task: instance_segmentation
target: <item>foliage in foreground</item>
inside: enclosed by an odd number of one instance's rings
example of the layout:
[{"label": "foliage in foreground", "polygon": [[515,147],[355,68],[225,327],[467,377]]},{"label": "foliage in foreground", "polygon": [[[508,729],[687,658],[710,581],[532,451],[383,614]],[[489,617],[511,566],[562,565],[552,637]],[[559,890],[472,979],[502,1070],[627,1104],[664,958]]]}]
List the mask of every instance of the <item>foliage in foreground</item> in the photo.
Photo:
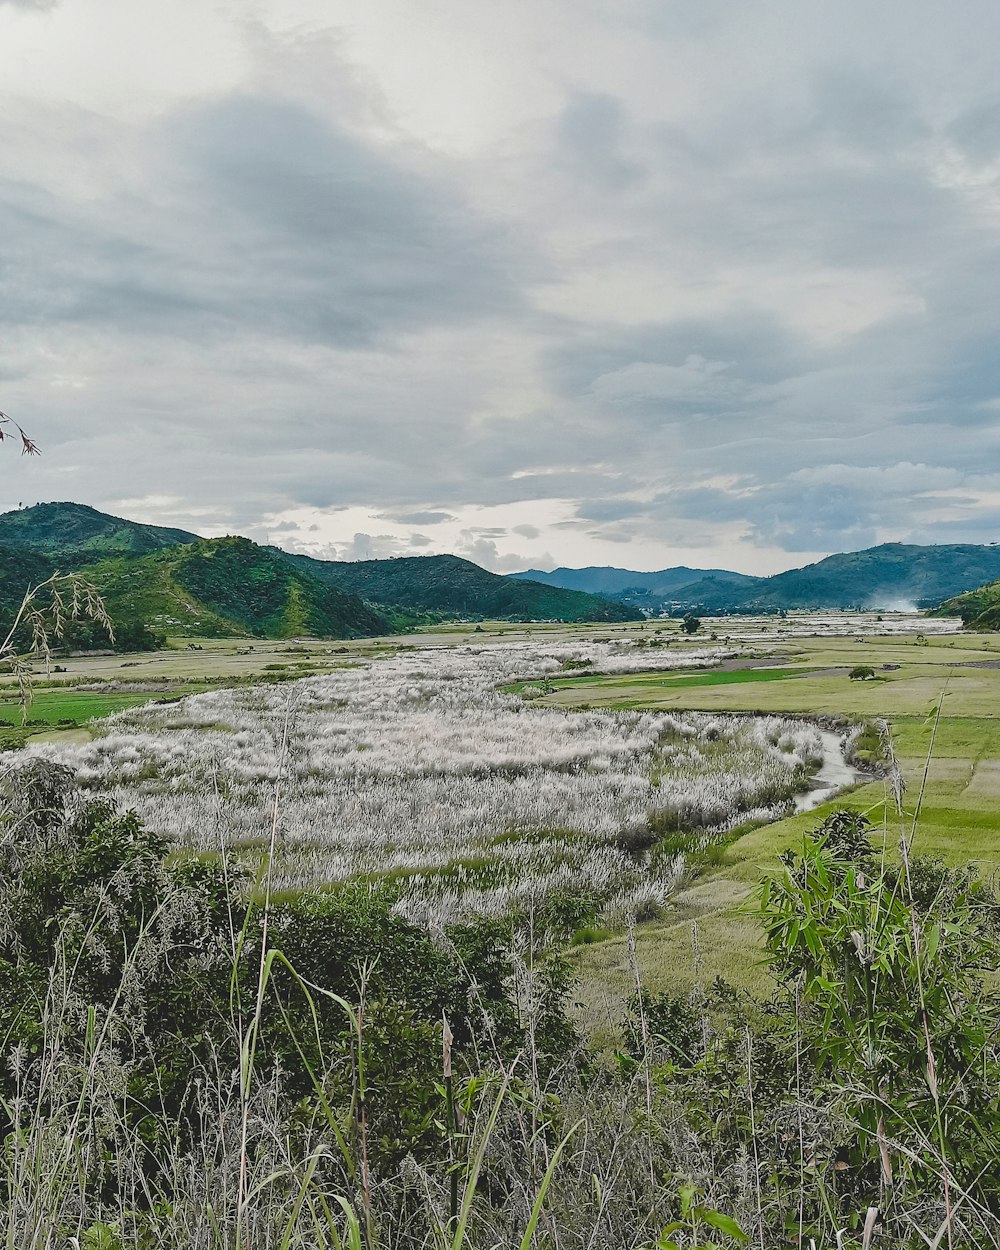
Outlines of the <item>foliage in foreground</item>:
[{"label": "foliage in foreground", "polygon": [[864,818],[843,814],[825,823],[762,889],[758,908],[780,989],[760,1004],[721,984],[683,999],[638,995],[624,1051],[613,1064],[577,1045],[563,1009],[567,971],[533,917],[455,927],[434,936],[397,916],[387,893],[357,887],[257,909],[225,860],[174,860],[134,816],[79,798],[65,772],[37,763],[8,777],[0,857],[0,969],[4,1047],[1,1189],[5,1246],[158,1247],[374,1247],[624,1248],[759,1245],[919,1247],[992,1245],[999,1238],[997,1011],[980,973],[996,967],[998,908],[993,895],[970,875],[904,857],[899,867],[875,850]]}]

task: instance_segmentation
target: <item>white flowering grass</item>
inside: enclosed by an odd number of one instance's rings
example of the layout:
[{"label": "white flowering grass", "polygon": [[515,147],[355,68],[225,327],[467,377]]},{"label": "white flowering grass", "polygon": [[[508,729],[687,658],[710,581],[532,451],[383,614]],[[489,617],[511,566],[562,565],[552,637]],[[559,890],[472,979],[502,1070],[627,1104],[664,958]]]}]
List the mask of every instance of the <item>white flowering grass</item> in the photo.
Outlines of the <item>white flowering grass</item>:
[{"label": "white flowering grass", "polygon": [[567,658],[600,672],[720,663],[724,651],[652,652],[623,645],[589,643],[584,647],[502,643],[493,646],[404,653],[281,686],[245,687],[190,696],[177,703],[128,709],[104,720],[102,736],[83,747],[39,746],[31,749],[71,765],[83,783],[106,790],[153,826],[196,852],[251,851],[266,844],[275,784],[281,777],[281,825],[274,887],[296,890],[361,877],[390,880],[400,887],[400,909],[431,924],[475,913],[505,913],[559,892],[589,895],[619,911],[632,897],[648,908],[665,901],[682,868],[677,856],[661,856],[652,864],[628,832],[673,829],[719,832],[746,819],[780,815],[822,753],[816,727],[787,719],[653,713],[566,712],[535,707],[500,687],[563,670]]}]

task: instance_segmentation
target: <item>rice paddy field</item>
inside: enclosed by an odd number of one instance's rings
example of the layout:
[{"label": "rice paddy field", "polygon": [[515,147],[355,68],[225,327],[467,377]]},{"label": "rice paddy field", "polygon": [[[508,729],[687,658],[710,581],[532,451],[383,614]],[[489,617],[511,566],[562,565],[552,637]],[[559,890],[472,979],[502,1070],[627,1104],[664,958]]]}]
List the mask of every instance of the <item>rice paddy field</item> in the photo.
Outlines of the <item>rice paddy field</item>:
[{"label": "rice paddy field", "polygon": [[[38,676],[26,749],[66,762],[86,785],[109,792],[173,838],[182,854],[222,854],[253,863],[269,845],[274,786],[281,783],[280,817],[274,847],[279,889],[329,888],[358,877],[393,883],[403,913],[432,927],[463,916],[543,906],[554,895],[586,896],[597,910],[575,950],[581,1012],[595,1035],[613,1027],[634,981],[625,930],[628,915],[637,918],[636,953],[649,988],[679,988],[720,975],[751,988],[764,988],[754,923],[745,912],[754,885],[824,812],[843,805],[867,812],[893,847],[901,825],[882,780],[861,783],[814,812],[792,814],[823,757],[823,734],[885,719],[907,782],[910,815],[927,771],[915,850],[995,872],[1000,831],[1000,636],[956,633],[954,622],[921,618],[800,614],[786,618],[709,620],[694,639],[682,636],[675,621],[611,627],[468,625],[351,644],[203,642],[145,656],[69,657],[56,677]],[[20,719],[11,691],[0,718]],[[874,680],[851,680],[857,665],[875,669]]]}]

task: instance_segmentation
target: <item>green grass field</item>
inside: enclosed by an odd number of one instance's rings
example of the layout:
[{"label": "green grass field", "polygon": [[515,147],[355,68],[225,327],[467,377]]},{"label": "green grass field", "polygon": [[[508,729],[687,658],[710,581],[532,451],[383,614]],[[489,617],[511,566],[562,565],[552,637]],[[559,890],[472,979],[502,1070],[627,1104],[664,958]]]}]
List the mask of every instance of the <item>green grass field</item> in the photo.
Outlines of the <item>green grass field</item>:
[{"label": "green grass field", "polygon": [[[973,862],[989,878],[1000,869],[1000,668],[964,666],[997,660],[1000,635],[962,635],[923,643],[908,639],[793,639],[769,650],[787,655],[799,667],[761,670],[756,681],[745,681],[746,672],[673,675],[645,674],[563,682],[541,702],[557,707],[662,708],[835,715],[853,719],[884,717],[890,724],[894,749],[908,784],[903,820],[908,830],[926,766],[927,778],[913,852],[935,856],[953,865]],[[661,920],[639,926],[636,952],[645,982],[650,988],[680,990],[718,976],[762,993],[768,984],[758,932],[748,907],[761,876],[779,869],[778,857],[838,806],[864,811],[881,831],[890,854],[898,844],[901,822],[884,781],[860,785],[824,807],[748,832],[726,848],[719,863],[703,871],[678,895],[675,910]],[[610,1039],[634,983],[625,938],[617,936],[575,950],[581,1016],[596,1037]],[[850,682],[845,670],[862,663],[875,667],[882,681]],[[934,735],[934,714],[940,701],[942,712]],[[883,672],[886,663],[901,667]]]},{"label": "green grass field", "polygon": [[[54,725],[62,721],[72,721],[76,725],[81,725],[92,719],[106,716],[125,707],[145,702],[156,696],[148,693],[108,693],[68,690],[43,690],[35,693],[27,712],[28,721]],[[0,700],[0,723],[12,726],[20,726],[22,722],[22,709],[19,700],[9,697]]]},{"label": "green grass field", "polygon": [[[728,670],[712,670],[704,672],[630,674],[624,681],[629,689],[663,686],[670,690],[776,681],[805,676],[816,670],[804,667],[773,667],[756,669]],[[573,690],[589,686],[602,686],[610,679],[599,676],[585,676],[576,678],[551,678],[548,683],[558,689]]]}]

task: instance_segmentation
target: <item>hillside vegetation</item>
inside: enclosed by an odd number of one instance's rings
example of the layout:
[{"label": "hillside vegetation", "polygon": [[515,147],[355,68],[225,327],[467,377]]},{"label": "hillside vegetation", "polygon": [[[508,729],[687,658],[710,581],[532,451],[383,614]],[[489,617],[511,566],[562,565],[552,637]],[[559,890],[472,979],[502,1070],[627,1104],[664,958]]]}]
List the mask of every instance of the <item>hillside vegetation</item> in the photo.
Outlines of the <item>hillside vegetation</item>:
[{"label": "hillside vegetation", "polygon": [[0,600],[16,606],[29,582],[44,579],[57,565],[62,572],[84,569],[103,591],[116,624],[136,621],[172,633],[215,637],[252,635],[282,637],[298,634],[353,637],[395,632],[422,622],[450,617],[577,621],[621,621],[635,619],[639,612],[588,594],[506,579],[456,556],[447,555],[350,563],[324,561],[256,545],[246,539],[206,540],[188,532],[129,521],[80,504],[63,502],[37,505],[0,515],[0,546],[11,549],[9,556],[0,557]]},{"label": "hillside vegetation", "polygon": [[64,563],[68,560],[79,563],[115,555],[141,555],[168,547],[199,541],[199,536],[183,530],[144,524],[109,515],[88,506],[71,502],[52,502],[0,514],[0,544],[56,557]]},{"label": "hillside vegetation", "polygon": [[47,558],[32,551],[0,546],[0,611],[5,621],[12,621],[27,590],[48,578],[53,571],[53,565]]},{"label": "hillside vegetation", "polygon": [[636,611],[589,594],[508,578],[490,572],[469,561],[453,555],[426,556],[352,562],[329,562],[273,550],[277,555],[303,571],[376,604],[468,617],[509,618],[578,622],[635,620]]},{"label": "hillside vegetation", "polygon": [[695,570],[682,566],[650,573],[611,568],[557,569],[548,574],[536,570],[510,575],[515,579],[530,577],[556,585],[579,587],[653,612],[697,609],[707,612],[746,611],[777,611],[789,609],[891,609],[895,607],[936,607],[941,601],[1000,578],[1000,546],[966,544],[929,546],[890,543],[856,552],[839,553],[809,565],[762,579],[724,570]]},{"label": "hillside vegetation", "polygon": [[304,573],[247,539],[230,537],[196,542],[132,559],[121,557],[91,565],[86,572],[102,594],[113,619],[139,619],[167,633],[219,637],[248,635],[278,637],[310,635],[348,638],[392,632],[388,621],[357,598]]},{"label": "hillside vegetation", "polygon": [[941,604],[938,615],[945,616],[959,616],[966,628],[993,631],[1000,629],[1000,580],[995,580],[974,590],[955,596]]}]

